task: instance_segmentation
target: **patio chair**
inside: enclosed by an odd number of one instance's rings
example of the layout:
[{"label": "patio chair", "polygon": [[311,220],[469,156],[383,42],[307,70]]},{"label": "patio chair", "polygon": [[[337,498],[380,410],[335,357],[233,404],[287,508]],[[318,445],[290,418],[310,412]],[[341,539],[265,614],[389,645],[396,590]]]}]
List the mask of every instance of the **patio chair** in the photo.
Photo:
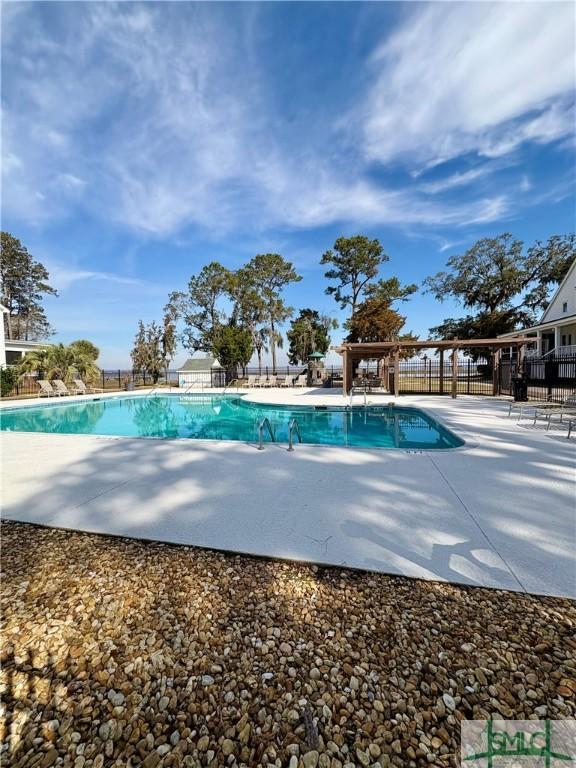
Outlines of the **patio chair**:
[{"label": "patio chair", "polygon": [[373,378],[369,379],[368,384],[369,391],[379,390],[382,389],[382,379],[380,378]]},{"label": "patio chair", "polygon": [[247,377],[247,382],[246,386],[250,388],[258,386],[259,380],[259,375],[249,374]]},{"label": "patio chair", "polygon": [[56,392],[48,380],[38,380],[37,383],[39,387],[38,398],[43,396],[48,397],[59,396],[60,393]]},{"label": "patio chair", "polygon": [[307,385],[307,374],[301,374],[294,380],[293,385],[295,387],[306,387]]},{"label": "patio chair", "polygon": [[289,381],[287,376],[283,375],[277,377],[277,386],[281,387],[282,388],[290,387],[291,385]]},{"label": "patio chair", "polygon": [[55,379],[57,380],[53,380],[52,385],[57,394],[62,395],[60,396],[67,395],[71,395],[72,393],[66,386],[64,381]]},{"label": "patio chair", "polygon": [[553,416],[559,416],[561,424],[563,421],[563,416],[567,415],[572,416],[576,416],[576,394],[571,394],[564,399],[561,403],[547,403],[536,408],[534,414],[533,425],[535,425],[539,416],[545,418],[548,423],[546,429],[548,431],[550,427]]},{"label": "patio chair", "polygon": [[80,379],[73,380],[74,390],[74,394],[85,394],[102,393],[104,389],[88,386]]}]

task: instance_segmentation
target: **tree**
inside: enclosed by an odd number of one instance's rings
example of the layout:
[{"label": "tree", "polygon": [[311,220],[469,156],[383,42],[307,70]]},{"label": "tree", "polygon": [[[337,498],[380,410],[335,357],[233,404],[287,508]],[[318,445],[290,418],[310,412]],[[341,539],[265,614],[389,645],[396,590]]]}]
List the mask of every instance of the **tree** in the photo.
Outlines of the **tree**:
[{"label": "tree", "polygon": [[177,344],[176,325],[174,319],[168,311],[164,313],[161,346],[162,355],[164,362],[164,366],[167,371],[176,352]]},{"label": "tree", "polygon": [[6,397],[11,393],[18,381],[18,371],[16,367],[12,366],[8,366],[0,369],[0,397]]},{"label": "tree", "polygon": [[291,321],[291,326],[286,335],[289,343],[288,359],[290,363],[294,365],[307,362],[309,355],[314,352],[327,353],[330,343],[330,330],[338,326],[338,322],[312,309],[301,309],[298,317]]},{"label": "tree", "polygon": [[236,271],[232,276],[229,287],[230,297],[234,303],[232,318],[237,324],[247,329],[250,334],[253,348],[256,352],[260,371],[262,370],[262,354],[267,351],[268,328],[262,327],[266,320],[266,303],[253,284],[254,274],[252,270],[244,267]]},{"label": "tree", "polygon": [[146,371],[152,378],[154,384],[156,384],[162,372],[166,367],[166,360],[163,347],[163,328],[155,322],[146,325],[140,320],[133,348],[131,354],[134,369]]},{"label": "tree", "polygon": [[181,337],[184,347],[192,352],[201,351],[211,352],[213,343],[219,328],[225,321],[224,315],[219,305],[222,298],[229,294],[232,276],[231,272],[217,262],[212,262],[203,268],[197,276],[192,276],[189,282],[187,292],[174,292],[170,294],[168,303],[165,308],[165,312],[175,322],[182,319],[184,326]]},{"label": "tree", "polygon": [[349,238],[341,237],[334,242],[333,250],[329,250],[324,253],[321,260],[321,264],[328,264],[333,266],[324,274],[327,279],[337,281],[337,285],[328,286],[325,291],[329,295],[333,295],[342,309],[351,306],[351,315],[354,316],[358,302],[366,288],[377,275],[381,265],[389,259],[380,243],[377,239],[372,240],[362,235],[357,235]]},{"label": "tree", "polygon": [[84,380],[90,382],[96,379],[100,372],[92,354],[87,352],[80,342],[73,342],[69,345],[59,344],[53,344],[27,352],[19,366],[19,370],[21,374],[34,372],[41,373],[50,380],[59,379],[69,383],[76,377],[80,376]]},{"label": "tree", "polygon": [[551,286],[560,282],[576,256],[576,239],[574,234],[550,237],[546,243],[537,242],[525,250],[523,242],[507,232],[494,238],[482,238],[463,254],[452,256],[447,263],[449,269],[426,279],[424,283],[427,292],[432,293],[439,302],[451,297],[473,313],[461,318],[449,318],[430,331],[440,338],[470,338],[491,337],[535,322],[538,313],[544,310],[548,303]]},{"label": "tree", "polygon": [[100,351],[93,343],[84,339],[76,340],[69,345],[81,353],[85,355],[95,361],[98,359]]},{"label": "tree", "polygon": [[53,332],[48,322],[41,302],[44,294],[57,295],[57,291],[48,284],[49,273],[41,263],[36,261],[18,239],[6,232],[0,232],[0,283],[1,303],[9,310],[5,317],[5,331],[7,339],[39,340],[47,337]]},{"label": "tree", "polygon": [[398,340],[400,331],[405,324],[406,318],[390,307],[389,302],[379,298],[365,300],[359,305],[355,314],[348,323],[349,332],[346,341],[354,343],[366,343]]},{"label": "tree", "polygon": [[238,326],[232,321],[220,328],[213,344],[213,353],[223,367],[229,372],[233,374],[240,365],[244,370],[251,358],[254,350],[251,335],[248,329]]},{"label": "tree", "polygon": [[293,282],[299,282],[302,278],[295,270],[292,263],[287,261],[280,254],[259,254],[252,259],[244,269],[244,273],[264,303],[263,314],[265,318],[268,339],[270,346],[273,373],[276,373],[276,348],[282,344],[282,337],[276,328],[291,316],[293,311],[291,307],[286,306],[280,295],[281,291],[289,284]]}]

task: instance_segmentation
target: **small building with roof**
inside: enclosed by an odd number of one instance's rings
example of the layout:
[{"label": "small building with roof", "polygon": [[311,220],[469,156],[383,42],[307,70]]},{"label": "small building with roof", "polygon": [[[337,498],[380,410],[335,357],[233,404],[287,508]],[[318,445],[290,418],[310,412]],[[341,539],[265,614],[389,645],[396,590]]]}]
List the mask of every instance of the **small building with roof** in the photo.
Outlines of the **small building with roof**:
[{"label": "small building with roof", "polygon": [[225,382],[225,372],[217,359],[209,356],[205,357],[189,358],[178,371],[178,386],[182,388],[197,387],[202,388],[217,387],[224,386]]}]

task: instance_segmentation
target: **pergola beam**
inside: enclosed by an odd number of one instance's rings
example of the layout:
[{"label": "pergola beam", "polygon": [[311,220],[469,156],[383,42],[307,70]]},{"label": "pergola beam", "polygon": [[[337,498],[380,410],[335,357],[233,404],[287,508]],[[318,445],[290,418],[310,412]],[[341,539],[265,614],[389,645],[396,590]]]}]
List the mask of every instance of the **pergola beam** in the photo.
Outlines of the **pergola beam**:
[{"label": "pergola beam", "polygon": [[402,351],[413,351],[427,349],[436,349],[440,351],[441,372],[440,381],[440,392],[443,392],[443,363],[445,350],[452,350],[452,384],[451,388],[452,396],[456,397],[457,387],[457,355],[460,350],[470,348],[487,348],[498,353],[503,348],[516,346],[520,355],[520,350],[532,340],[527,337],[517,336],[505,339],[478,339],[466,340],[462,339],[413,341],[398,341],[363,343],[344,343],[332,349],[342,355],[343,361],[343,384],[344,392],[348,393],[352,387],[354,363],[366,359],[394,358],[395,376],[395,395],[398,395],[399,381],[399,362]]}]

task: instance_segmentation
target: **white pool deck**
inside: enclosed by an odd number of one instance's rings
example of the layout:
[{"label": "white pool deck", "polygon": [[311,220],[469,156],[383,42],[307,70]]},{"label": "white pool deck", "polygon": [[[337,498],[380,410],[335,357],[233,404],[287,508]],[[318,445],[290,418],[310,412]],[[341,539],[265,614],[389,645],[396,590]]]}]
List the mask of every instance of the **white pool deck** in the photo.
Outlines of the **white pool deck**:
[{"label": "white pool deck", "polygon": [[[532,419],[507,418],[508,403],[490,398],[397,397],[398,404],[422,407],[468,441],[463,448],[449,451],[416,452],[303,445],[288,453],[285,445],[273,444],[258,452],[255,444],[194,440],[163,440],[0,432],[3,516],[7,519],[268,556],[346,566],[406,576],[576,598],[576,440],[555,426],[547,433],[543,421],[532,427]],[[249,392],[250,399],[268,402],[339,405],[347,402],[337,390],[261,390]],[[380,404],[395,400],[389,395],[370,395],[369,401]],[[27,406],[39,404],[35,400],[21,402]],[[14,407],[14,400],[0,407]]]}]

